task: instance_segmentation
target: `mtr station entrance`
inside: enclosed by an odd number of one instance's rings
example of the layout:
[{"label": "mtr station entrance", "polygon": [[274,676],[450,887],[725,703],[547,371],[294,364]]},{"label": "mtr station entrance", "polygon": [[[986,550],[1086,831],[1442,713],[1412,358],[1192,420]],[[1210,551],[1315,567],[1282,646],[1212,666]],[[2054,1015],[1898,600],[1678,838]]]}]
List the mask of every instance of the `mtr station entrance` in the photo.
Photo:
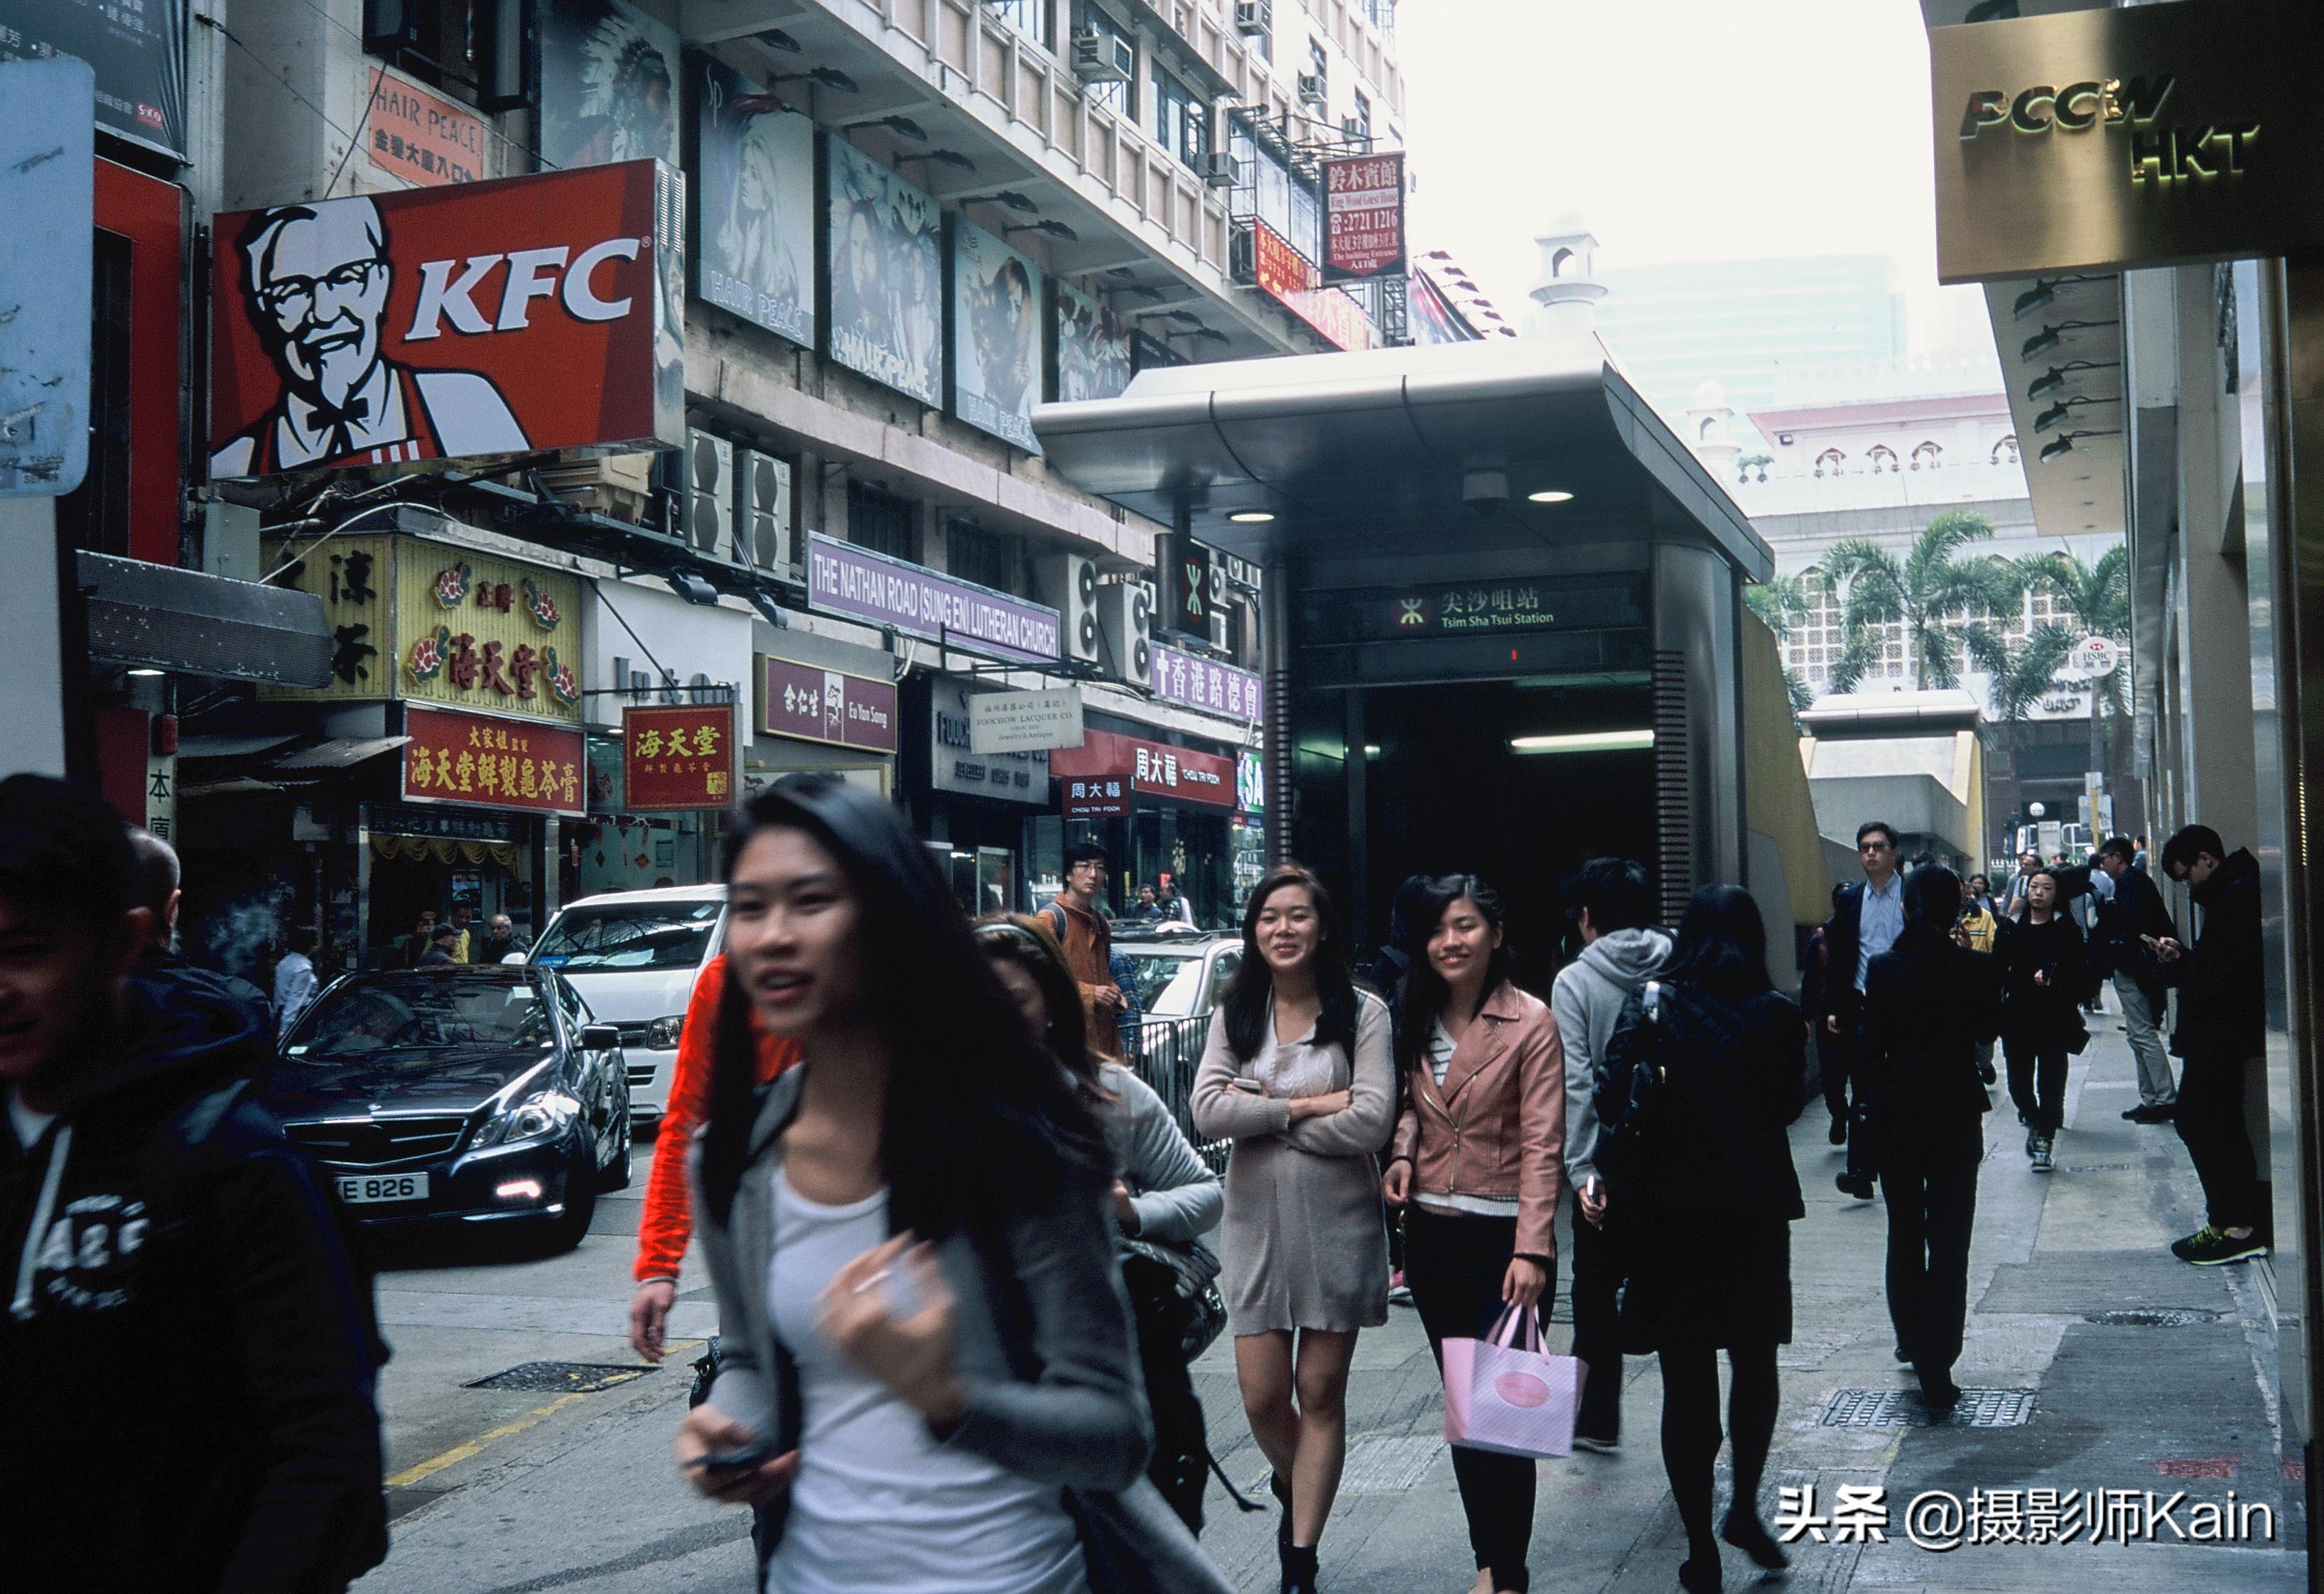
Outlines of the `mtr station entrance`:
[{"label": "mtr station entrance", "polygon": [[1768,576],[1773,557],[1724,491],[1613,367],[1595,338],[1509,340],[1162,369],[1141,373],[1120,399],[1042,407],[1034,420],[1050,462],[1087,490],[1262,568],[1268,797],[1272,846],[1315,868],[1342,898],[1358,943],[1379,944],[1397,883],[1413,872],[1477,871],[1511,904],[1510,935],[1545,978],[1565,932],[1560,880],[1586,858],[1615,852],[1648,864],[1670,922],[1701,884],[1737,881],[1760,900],[1779,981],[1791,963],[1794,926],[1821,921],[1829,889],[1773,640],[1739,601],[1742,585]]}]

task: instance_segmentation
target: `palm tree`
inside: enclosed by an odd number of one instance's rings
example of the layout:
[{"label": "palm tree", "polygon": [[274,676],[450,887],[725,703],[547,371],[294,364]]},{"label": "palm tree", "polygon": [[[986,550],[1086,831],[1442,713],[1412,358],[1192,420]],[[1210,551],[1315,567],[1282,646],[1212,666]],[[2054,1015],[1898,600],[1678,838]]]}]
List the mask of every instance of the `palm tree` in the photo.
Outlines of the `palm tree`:
[{"label": "palm tree", "polygon": [[1968,545],[1990,539],[1995,532],[1986,518],[1969,510],[1949,510],[1937,515],[1915,539],[1901,564],[1890,551],[1862,537],[1834,544],[1822,564],[1826,578],[1847,592],[1842,624],[1850,651],[1886,625],[1903,624],[1917,690],[1959,685],[1961,647],[1946,624],[1974,613],[2006,610],[2019,601],[2023,579],[2016,568],[1997,556],[1960,557]]},{"label": "palm tree", "polygon": [[2052,621],[2034,627],[2023,641],[2013,646],[2006,637],[1980,622],[1969,625],[1964,638],[1969,656],[1977,668],[1988,675],[1988,714],[1996,723],[2013,729],[2027,721],[2028,712],[2055,687],[2054,677],[2080,637],[2071,627]]},{"label": "palm tree", "polygon": [[[1803,575],[1772,575],[1766,581],[1746,588],[1743,595],[1748,607],[1767,625],[1780,647],[1816,606]],[[1816,693],[1795,666],[1784,664],[1783,673],[1794,717],[1812,705]]]},{"label": "palm tree", "polygon": [[[2130,632],[2127,548],[2117,542],[2091,566],[2066,549],[2020,559],[2015,567],[2024,585],[2047,592],[2075,633],[2074,640],[2093,636],[2126,642]],[[2129,713],[2127,668],[2117,668],[2110,676],[2089,682],[2091,768],[2106,768],[2102,714],[2108,712],[2126,718]]]}]

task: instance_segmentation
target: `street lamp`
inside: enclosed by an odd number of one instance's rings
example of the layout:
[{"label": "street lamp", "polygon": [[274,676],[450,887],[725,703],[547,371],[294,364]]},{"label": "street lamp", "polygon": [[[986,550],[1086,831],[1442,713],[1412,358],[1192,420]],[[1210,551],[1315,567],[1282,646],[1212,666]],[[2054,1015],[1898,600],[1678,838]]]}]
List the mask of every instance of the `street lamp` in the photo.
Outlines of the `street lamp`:
[{"label": "street lamp", "polygon": [[861,93],[860,86],[851,76],[836,69],[818,66],[802,73],[774,76],[769,80],[771,87],[793,81],[811,80],[820,85],[851,93]]},{"label": "street lamp", "polygon": [[2116,320],[2081,320],[2076,319],[2044,325],[2040,331],[2024,341],[2021,350],[2021,358],[2029,362],[2059,347],[2061,341],[2061,333],[2071,330],[2119,326]]},{"label": "street lamp", "polygon": [[1031,223],[1005,226],[1001,230],[1004,237],[1021,232],[1035,231],[1065,242],[1079,242],[1078,234],[1065,223],[1051,219],[1041,219]]},{"label": "street lamp", "polygon": [[1021,214],[1038,215],[1038,206],[1029,198],[1018,190],[1004,190],[991,195],[961,198],[955,202],[964,208],[974,205],[998,205]]}]

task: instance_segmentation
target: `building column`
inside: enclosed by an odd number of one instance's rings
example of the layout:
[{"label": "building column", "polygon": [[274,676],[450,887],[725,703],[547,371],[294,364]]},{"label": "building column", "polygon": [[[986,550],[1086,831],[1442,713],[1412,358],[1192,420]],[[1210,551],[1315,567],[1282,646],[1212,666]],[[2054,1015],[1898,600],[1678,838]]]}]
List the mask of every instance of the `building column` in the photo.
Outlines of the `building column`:
[{"label": "building column", "polygon": [[[2178,316],[2179,373],[2178,580],[2174,595],[2180,640],[2185,819],[2209,825],[2236,847],[2251,843],[2256,826],[2249,597],[2241,515],[2230,509],[2240,472],[2237,407],[2226,392],[2212,316]],[[2196,302],[2209,303],[2213,290],[2211,267],[2181,268],[2177,286],[2182,311]]]},{"label": "building column", "polygon": [[[1738,600],[1736,575],[1720,553],[1692,543],[1659,540],[1653,548],[1652,645],[1658,660],[1673,659],[1683,677],[1665,689],[1657,668],[1657,742],[1673,728],[1659,723],[1671,712],[1683,715],[1684,762],[1665,758],[1659,746],[1661,825],[1683,825],[1688,880],[1661,882],[1665,905],[1711,882],[1743,882],[1745,870],[1739,693],[1740,673],[1735,611]],[[1669,837],[1665,851],[1674,859],[1680,855]]]}]

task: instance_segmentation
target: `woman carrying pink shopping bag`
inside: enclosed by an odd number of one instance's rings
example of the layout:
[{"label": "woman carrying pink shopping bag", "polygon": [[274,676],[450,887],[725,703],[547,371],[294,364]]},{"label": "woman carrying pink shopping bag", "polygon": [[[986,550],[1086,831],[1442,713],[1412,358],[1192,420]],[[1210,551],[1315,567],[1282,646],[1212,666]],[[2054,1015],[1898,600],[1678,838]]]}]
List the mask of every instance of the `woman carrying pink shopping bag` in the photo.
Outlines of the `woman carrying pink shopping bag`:
[{"label": "woman carrying pink shopping bag", "polygon": [[[1540,1374],[1536,1308],[1554,1292],[1554,1216],[1560,1201],[1565,1104],[1563,1049],[1548,1007],[1509,982],[1501,898],[1474,876],[1452,875],[1435,881],[1409,922],[1411,963],[1397,1016],[1397,1058],[1406,1086],[1382,1190],[1392,1205],[1411,1204],[1406,1229],[1406,1279],[1448,1383],[1448,1434],[1477,1568],[1474,1594],[1526,1594],[1536,1482],[1534,1452],[1452,1433],[1450,1389],[1457,1359],[1494,1360],[1514,1352],[1478,1342],[1501,1318],[1513,1343],[1522,1323],[1534,1323],[1534,1363],[1495,1372],[1496,1410],[1541,1396],[1541,1410],[1555,1403],[1554,1387]],[[1570,1446],[1572,1388],[1567,1384],[1563,1433]],[[1463,1400],[1471,1423],[1482,1409]]]},{"label": "woman carrying pink shopping bag", "polygon": [[1547,1354],[1543,1348],[1538,1313],[1508,1304],[1488,1335],[1480,1339],[1446,1338],[1439,1353],[1443,1375],[1446,1438],[1449,1443],[1527,1460],[1571,1455],[1582,1378],[1581,1365],[1574,1358]]}]

